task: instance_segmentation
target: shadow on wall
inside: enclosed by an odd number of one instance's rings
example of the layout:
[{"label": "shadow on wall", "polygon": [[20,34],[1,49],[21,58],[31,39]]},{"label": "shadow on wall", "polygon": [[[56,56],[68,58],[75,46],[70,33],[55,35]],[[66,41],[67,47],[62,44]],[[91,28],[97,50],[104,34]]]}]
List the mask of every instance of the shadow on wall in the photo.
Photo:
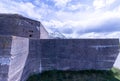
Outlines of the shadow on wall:
[{"label": "shadow on wall", "polygon": [[39,73],[40,72],[39,67],[40,69],[40,50],[36,50],[38,46],[39,47],[40,46],[38,42],[37,44],[37,41],[35,41],[29,40],[29,53],[26,61],[25,64],[24,68],[21,79],[20,81],[26,81],[26,79],[27,79],[29,75],[36,73]]}]

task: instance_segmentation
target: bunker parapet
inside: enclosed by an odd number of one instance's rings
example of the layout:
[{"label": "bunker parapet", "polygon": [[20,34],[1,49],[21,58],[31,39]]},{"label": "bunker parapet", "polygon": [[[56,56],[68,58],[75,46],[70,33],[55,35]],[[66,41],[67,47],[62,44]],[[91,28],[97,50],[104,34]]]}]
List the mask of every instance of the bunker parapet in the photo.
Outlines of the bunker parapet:
[{"label": "bunker parapet", "polygon": [[15,14],[0,14],[0,81],[26,81],[29,75],[34,74],[32,73],[37,73],[49,70],[77,70],[75,71],[82,70],[88,70],[92,69],[97,70],[108,70],[113,67],[113,65],[119,52],[119,39],[49,39],[49,37],[48,33],[40,22]]},{"label": "bunker parapet", "polygon": [[82,70],[88,70],[92,69],[97,70],[108,70],[112,67],[119,52],[118,49],[119,49],[118,46],[119,41],[116,39],[67,39],[69,40],[61,39],[62,40],[56,39],[52,39],[54,40],[42,40],[38,42],[41,43],[41,66],[43,71],[50,70],[77,70],[75,71]]}]

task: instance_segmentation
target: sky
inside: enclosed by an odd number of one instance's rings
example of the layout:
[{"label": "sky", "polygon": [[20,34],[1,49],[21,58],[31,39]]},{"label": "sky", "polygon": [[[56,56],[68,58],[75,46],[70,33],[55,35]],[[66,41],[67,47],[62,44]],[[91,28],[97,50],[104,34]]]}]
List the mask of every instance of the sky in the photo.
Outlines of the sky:
[{"label": "sky", "polygon": [[32,19],[40,21],[44,26],[48,32],[54,32],[59,31],[64,35],[69,38],[120,38],[120,0],[0,0],[0,13],[6,13],[19,14]]}]

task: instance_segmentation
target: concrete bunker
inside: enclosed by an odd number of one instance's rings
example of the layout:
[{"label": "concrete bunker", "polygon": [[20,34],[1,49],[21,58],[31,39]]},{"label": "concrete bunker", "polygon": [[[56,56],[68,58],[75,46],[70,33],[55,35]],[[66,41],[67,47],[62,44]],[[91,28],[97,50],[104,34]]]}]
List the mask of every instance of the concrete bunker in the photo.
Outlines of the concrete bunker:
[{"label": "concrete bunker", "polygon": [[53,69],[60,70],[84,70],[89,69],[102,70],[106,70],[110,69],[113,65],[119,52],[119,39],[50,39],[48,33],[40,22],[24,17],[20,15],[12,14],[0,14],[0,69],[0,81],[25,81],[28,77],[30,74],[35,73],[42,72],[48,70],[55,70]]}]

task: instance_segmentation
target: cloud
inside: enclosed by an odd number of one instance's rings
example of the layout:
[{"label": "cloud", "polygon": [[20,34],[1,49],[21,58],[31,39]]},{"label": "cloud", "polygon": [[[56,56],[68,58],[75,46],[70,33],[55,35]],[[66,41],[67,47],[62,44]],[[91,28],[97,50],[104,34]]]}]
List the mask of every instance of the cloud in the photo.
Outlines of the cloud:
[{"label": "cloud", "polygon": [[118,0],[33,0],[1,0],[0,3],[0,13],[17,13],[27,17],[41,21],[42,23],[49,32],[52,32],[54,28],[55,29],[58,29],[53,31],[55,31],[59,30],[63,34],[69,37],[77,38],[84,37],[98,37],[102,36],[103,37],[110,36],[112,37],[116,35],[116,37],[119,36],[119,31],[120,31],[119,27],[120,15],[120,5]]},{"label": "cloud", "polygon": [[95,0],[93,3],[93,7],[94,5],[95,9],[99,9],[100,8],[105,7],[105,0]]},{"label": "cloud", "polygon": [[120,19],[119,17],[119,19],[117,18],[113,19],[109,19],[105,21],[94,25],[93,23],[92,27],[90,26],[86,27],[86,30],[85,28],[83,32],[81,29],[76,33],[88,33],[92,32],[101,33],[105,33],[109,32],[107,33],[111,32],[120,31],[120,21],[119,23]]},{"label": "cloud", "polygon": [[[116,32],[106,33],[101,33],[92,32],[88,33],[85,33],[80,35],[79,33],[77,37],[80,38],[120,38],[120,32]],[[75,38],[76,38],[76,37],[75,36]]]},{"label": "cloud", "polygon": [[6,1],[1,0],[0,5],[1,5],[0,8],[0,12],[3,13],[16,13],[21,14],[28,17],[36,19],[40,19],[41,17],[42,16],[38,14],[40,13],[37,13],[36,9],[35,11],[36,6],[34,5],[32,4],[34,3],[28,2],[18,2],[10,0],[6,0]]},{"label": "cloud", "polygon": [[72,34],[73,33],[73,29],[69,27],[65,27],[61,29],[60,27],[59,30],[61,33],[68,34]]},{"label": "cloud", "polygon": [[93,7],[94,5],[95,9],[98,9],[103,8],[107,6],[107,7],[114,3],[116,0],[94,0],[93,3]]},{"label": "cloud", "polygon": [[43,2],[39,0],[34,0],[36,1],[31,2],[28,0],[23,1],[25,0],[18,1],[14,0],[1,0],[0,3],[0,13],[14,13],[21,14],[22,15],[36,20],[43,21],[43,19],[46,20],[50,17],[53,17],[51,16],[47,16],[47,19],[46,17],[45,19],[46,15],[51,14],[54,12],[54,11],[50,9],[49,5],[48,5]]},{"label": "cloud", "polygon": [[64,7],[72,0],[53,0],[54,3],[55,1],[55,6],[60,7]]},{"label": "cloud", "polygon": [[89,9],[90,7],[89,6],[85,4],[78,3],[76,4],[69,4],[66,8],[65,10],[68,11],[77,11],[75,12],[80,11],[85,11]]},{"label": "cloud", "polygon": [[[111,11],[101,12],[102,13],[97,12],[89,13],[91,12],[83,14],[81,12],[75,13],[69,13],[68,15],[68,12],[57,12],[59,16],[56,17],[59,19],[53,20],[47,23],[48,24],[44,26],[49,27],[51,26],[57,28],[65,35],[69,37],[71,36],[71,37],[75,38],[79,38],[82,33],[82,35],[84,34],[86,35],[82,37],[103,37],[110,36],[111,35],[112,38],[113,36],[110,34],[111,31],[111,33],[116,31],[116,32],[120,31],[120,26],[119,28],[120,24],[119,25],[120,18],[120,14],[119,14],[120,12],[116,12],[118,11],[118,8],[116,9],[117,11],[109,12]],[[72,33],[71,31],[68,36],[67,33],[63,31],[65,26],[66,27],[67,27],[70,32],[69,27],[70,27],[71,30],[72,28]],[[110,35],[106,34],[106,31],[108,34],[109,32],[109,34]],[[117,34],[116,38],[118,36]],[[105,34],[102,34],[103,33]]]}]

